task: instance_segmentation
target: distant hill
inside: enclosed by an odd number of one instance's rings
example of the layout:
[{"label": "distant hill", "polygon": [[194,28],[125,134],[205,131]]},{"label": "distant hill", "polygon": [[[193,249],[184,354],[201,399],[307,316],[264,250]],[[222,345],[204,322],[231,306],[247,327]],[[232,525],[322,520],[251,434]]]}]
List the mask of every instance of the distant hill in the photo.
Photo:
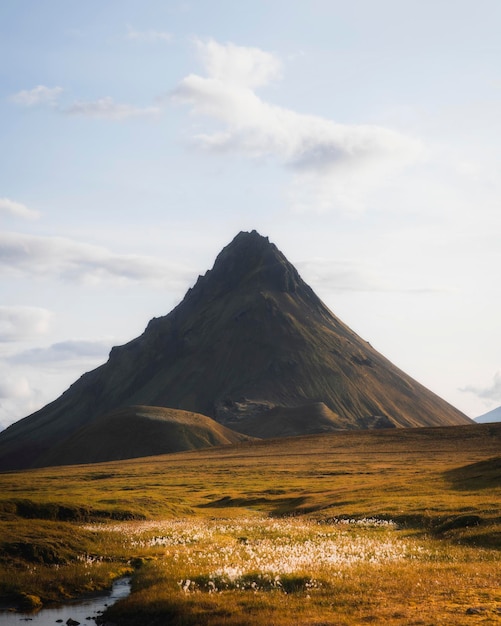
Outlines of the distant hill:
[{"label": "distant hill", "polygon": [[475,418],[474,422],[480,423],[484,423],[501,422],[501,406],[490,411]]},{"label": "distant hill", "polygon": [[[85,440],[101,437],[103,426],[93,421],[111,411],[135,405],[145,405],[173,408],[203,414],[234,430],[256,436],[278,436],[383,425],[401,427],[441,426],[472,423],[469,418],[401,371],[352,331],[325,306],[276,246],[256,232],[240,232],[219,254],[212,269],[199,279],[180,304],[166,316],[152,319],[141,336],[122,346],[112,349],[107,363],[84,375],[55,401],[0,433],[0,469],[41,466],[54,461],[55,450],[62,450],[72,442],[73,459],[79,458],[73,437],[85,433]],[[107,444],[112,455],[118,454],[115,440],[106,438],[100,444],[105,458]],[[128,454],[138,455],[132,441]],[[311,411],[312,404],[322,408]],[[141,427],[150,428],[150,421]]]},{"label": "distant hill", "polygon": [[91,463],[163,454],[238,443],[251,438],[233,431],[205,416],[177,409],[147,406],[134,406],[115,410],[92,421],[63,442],[52,446],[39,461],[41,465],[55,465]]}]

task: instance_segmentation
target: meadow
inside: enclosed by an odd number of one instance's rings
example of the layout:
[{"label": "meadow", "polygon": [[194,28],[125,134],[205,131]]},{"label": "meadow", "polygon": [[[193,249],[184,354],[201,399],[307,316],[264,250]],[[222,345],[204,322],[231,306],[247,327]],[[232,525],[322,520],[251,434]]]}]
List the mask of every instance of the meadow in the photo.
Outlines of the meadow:
[{"label": "meadow", "polygon": [[397,624],[501,624],[501,457],[501,424],[441,428],[345,432],[241,444],[230,447],[92,465],[56,467],[0,474],[0,604],[34,608],[108,587],[114,578],[132,573],[132,595],[109,608],[106,619],[118,625],[317,625],[380,623]]}]

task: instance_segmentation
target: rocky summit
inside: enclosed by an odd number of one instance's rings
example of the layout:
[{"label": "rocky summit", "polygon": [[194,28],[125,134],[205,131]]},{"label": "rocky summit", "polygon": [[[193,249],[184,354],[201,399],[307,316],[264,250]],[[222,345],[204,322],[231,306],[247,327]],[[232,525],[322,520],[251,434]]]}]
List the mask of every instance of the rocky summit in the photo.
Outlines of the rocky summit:
[{"label": "rocky summit", "polygon": [[[472,423],[466,416],[397,368],[350,329],[330,311],[302,279],[294,267],[268,238],[253,231],[240,233],[218,255],[212,269],[198,279],[179,305],[166,316],[152,319],[143,334],[125,345],[113,348],[106,363],[83,376],[55,401],[0,433],[0,470],[70,462],[64,443],[71,440],[71,450],[80,439],[90,445],[89,433],[106,432],[109,439],[109,455],[100,440],[100,460],[120,458],[107,418],[105,431],[98,425],[110,412],[138,405],[182,410],[206,416],[222,425],[249,436],[272,437],[299,435],[338,429],[437,426]],[[123,428],[149,429],[148,420],[123,420]],[[133,436],[128,439],[128,455],[137,456],[130,447]],[[143,444],[141,455],[153,453]],[[77,436],[81,429],[87,436]]]}]

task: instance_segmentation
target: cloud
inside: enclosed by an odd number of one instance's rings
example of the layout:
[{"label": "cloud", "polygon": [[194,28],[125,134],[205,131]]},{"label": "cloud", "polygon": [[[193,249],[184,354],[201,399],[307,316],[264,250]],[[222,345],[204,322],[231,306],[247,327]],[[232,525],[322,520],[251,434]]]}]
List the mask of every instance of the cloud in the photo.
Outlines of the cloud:
[{"label": "cloud", "polygon": [[110,280],[118,283],[135,282],[144,282],[177,288],[184,283],[193,274],[188,269],[174,265],[152,257],[116,254],[101,246],[79,242],[68,238],[36,236],[10,232],[0,233],[0,271],[28,274],[34,276],[56,276],[65,280],[95,284]]},{"label": "cloud", "polygon": [[[12,423],[40,408],[48,400],[41,391],[33,387],[27,375],[13,366],[9,364],[0,363],[0,430],[8,426]],[[41,378],[37,375],[37,379]]]},{"label": "cloud", "polygon": [[446,289],[439,287],[422,287],[409,285],[408,281],[403,285],[383,277],[382,272],[378,272],[374,267],[358,261],[348,259],[336,260],[313,257],[305,261],[297,261],[295,265],[307,282],[319,290],[333,292],[370,292],[401,293],[417,294],[442,292]]},{"label": "cloud", "polygon": [[196,38],[195,43],[201,59],[209,78],[219,81],[227,85],[252,88],[263,86],[281,77],[282,65],[281,61],[274,55],[256,48],[239,46],[232,43],[223,45],[211,39],[205,42]]},{"label": "cloud", "polygon": [[318,257],[309,259],[306,261],[299,261],[294,264],[308,284],[321,288],[324,290],[337,292],[344,291],[384,291],[388,290],[388,285],[377,274],[372,268],[365,267],[356,261],[346,260],[339,260],[335,261]]},{"label": "cloud", "polygon": [[28,337],[42,335],[48,331],[50,320],[52,316],[51,312],[43,308],[23,306],[0,306],[0,341],[5,342],[14,341]]},{"label": "cloud", "polygon": [[17,364],[32,365],[58,363],[72,361],[93,360],[105,359],[108,355],[112,346],[109,341],[66,340],[68,341],[58,342],[46,347],[29,349],[14,355],[8,358],[9,362]]},{"label": "cloud", "polygon": [[13,201],[8,198],[0,198],[0,214],[4,213],[8,214],[25,219],[34,219],[39,217],[39,213],[36,211],[27,207],[27,206],[18,202]]},{"label": "cloud", "polygon": [[58,99],[64,90],[60,87],[55,87],[51,88],[43,85],[39,85],[31,90],[24,90],[12,95],[9,99],[13,102],[20,105],[29,107],[43,105],[56,106]]},{"label": "cloud", "polygon": [[22,399],[29,398],[32,392],[28,381],[24,376],[16,375],[3,375],[0,380],[0,399]]},{"label": "cloud", "polygon": [[0,359],[0,429],[23,417],[36,411],[59,395],[85,371],[91,370],[107,360],[112,344],[112,339],[98,341],[78,340],[61,341],[45,347],[34,348],[11,354]]},{"label": "cloud", "polygon": [[162,112],[162,107],[156,106],[139,107],[126,103],[116,103],[112,97],[107,96],[94,101],[76,101],[66,107],[59,106],[58,100],[64,90],[60,87],[50,88],[41,85],[30,90],[21,91],[11,96],[10,100],[21,105],[31,107],[43,105],[48,105],[55,109],[59,114],[120,121],[131,118],[155,116]]},{"label": "cloud", "polygon": [[134,29],[130,26],[128,26],[126,38],[130,40],[141,42],[151,43],[164,42],[170,43],[172,40],[172,34],[164,31],[149,30],[145,31],[138,31]]},{"label": "cloud", "polygon": [[343,124],[317,116],[302,114],[286,108],[267,103],[256,94],[255,90],[279,78],[282,63],[274,56],[255,48],[244,48],[231,44],[223,45],[210,40],[196,44],[207,76],[191,74],[183,79],[172,94],[172,100],[190,106],[193,114],[216,120],[223,126],[219,131],[199,134],[194,137],[196,144],[209,151],[238,153],[251,158],[272,158],[293,172],[295,186],[309,190],[321,187],[321,193],[317,194],[316,203],[322,202],[329,209],[333,203],[344,203],[351,209],[360,201],[360,194],[353,194],[353,189],[362,185],[368,190],[379,183],[385,174],[394,172],[417,160],[423,152],[423,146],[419,140],[382,126],[363,124]]},{"label": "cloud", "polygon": [[460,389],[460,391],[473,393],[478,397],[482,399],[496,401],[501,401],[501,374],[498,370],[494,375],[492,384],[490,386],[486,387],[466,386]]},{"label": "cloud", "polygon": [[117,103],[110,97],[106,97],[93,101],[77,101],[61,111],[65,114],[72,116],[81,116],[95,118],[115,120],[119,121],[130,118],[145,117],[158,115],[162,109],[157,106],[137,107],[129,104]]}]

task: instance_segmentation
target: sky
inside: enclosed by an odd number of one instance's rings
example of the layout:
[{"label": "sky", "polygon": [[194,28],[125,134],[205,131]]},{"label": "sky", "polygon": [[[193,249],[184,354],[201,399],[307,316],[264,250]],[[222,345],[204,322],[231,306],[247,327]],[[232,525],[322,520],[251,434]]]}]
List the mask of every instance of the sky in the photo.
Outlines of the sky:
[{"label": "sky", "polygon": [[84,373],[107,361],[110,349],[140,335],[151,318],[166,315],[239,231],[256,229],[275,243],[333,312],[398,367],[473,418],[501,405],[501,280],[501,3],[497,0],[229,0],[1,0],[0,13],[0,429],[53,401]]}]

